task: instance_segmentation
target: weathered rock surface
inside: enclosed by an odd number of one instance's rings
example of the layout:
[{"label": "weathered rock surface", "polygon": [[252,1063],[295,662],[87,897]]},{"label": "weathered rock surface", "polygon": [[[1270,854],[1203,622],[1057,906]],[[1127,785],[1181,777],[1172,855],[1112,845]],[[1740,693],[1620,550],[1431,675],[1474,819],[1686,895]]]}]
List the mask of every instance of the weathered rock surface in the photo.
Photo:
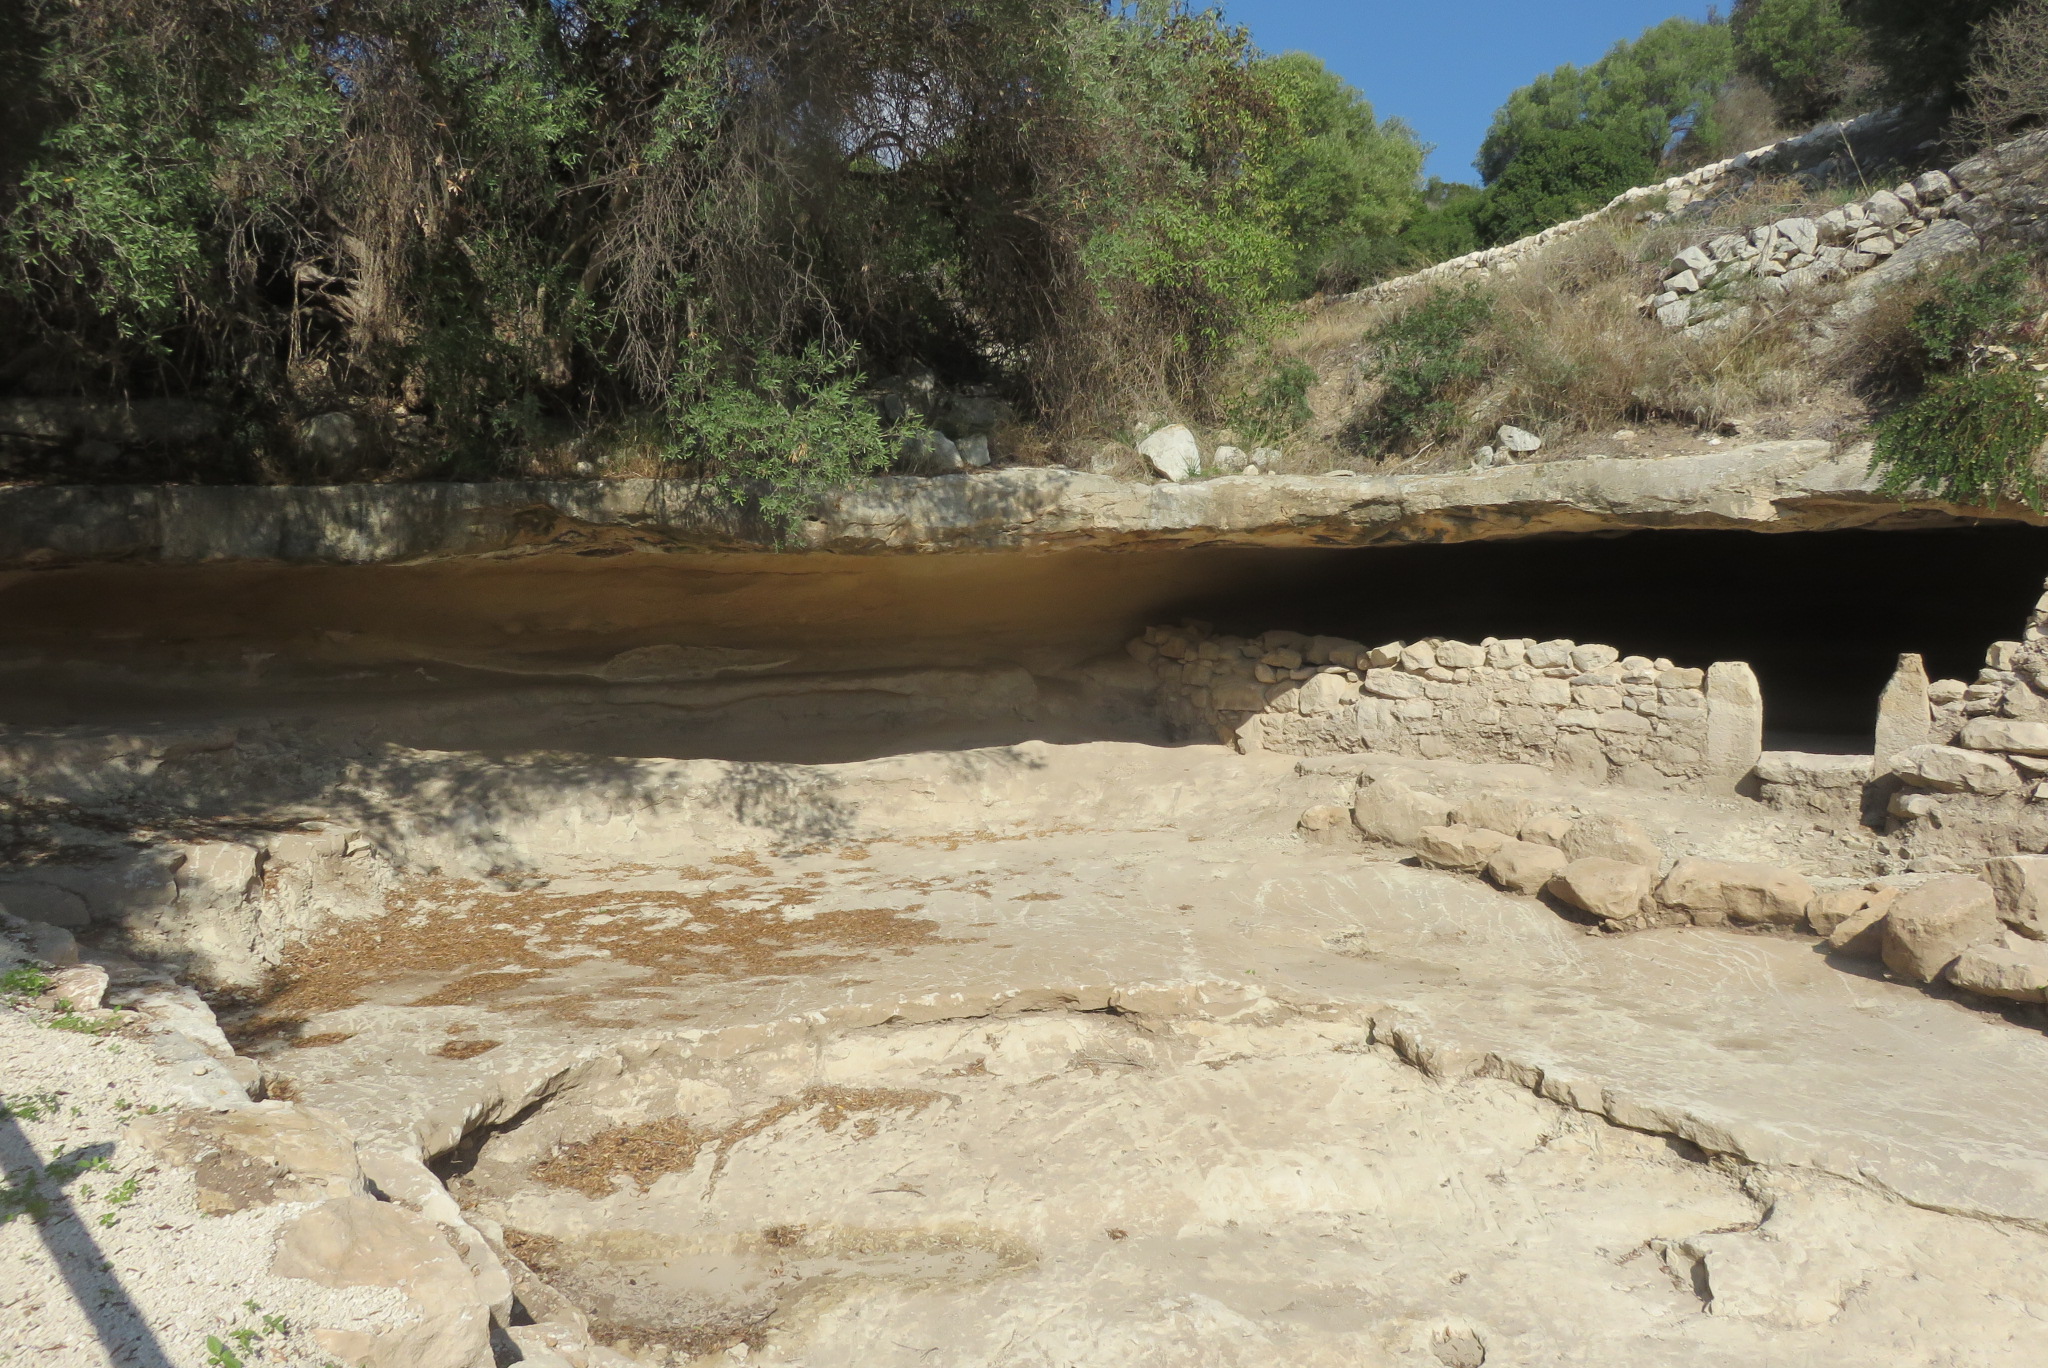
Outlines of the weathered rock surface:
[{"label": "weathered rock surface", "polygon": [[1606,920],[1624,920],[1635,916],[1642,911],[1655,881],[1655,870],[1644,866],[1596,856],[1573,859],[1554,876],[1548,887],[1551,893],[1570,905]]},{"label": "weathered rock surface", "polygon": [[1487,877],[1502,888],[1524,896],[1533,896],[1542,891],[1569,861],[1563,852],[1552,845],[1514,839],[1502,845],[1486,862],[1485,871]]},{"label": "weathered rock surface", "polygon": [[1411,847],[1416,845],[1425,829],[1446,826],[1450,813],[1450,805],[1446,800],[1414,790],[1394,779],[1384,779],[1359,787],[1353,806],[1353,821],[1368,838],[1388,844]]},{"label": "weathered rock surface", "polygon": [[[935,478],[893,477],[870,481],[823,500],[801,531],[812,550],[855,552],[1143,544],[1327,546],[1470,540],[1632,528],[1747,528],[1776,531],[1937,525],[1962,520],[1965,511],[1925,498],[1903,503],[1877,495],[1864,448],[1837,453],[1824,441],[1778,441],[1695,456],[1648,459],[1585,458],[1441,475],[1338,477],[1268,475],[1146,485],[1057,469],[1005,469]],[[742,545],[689,485],[674,480],[293,487],[15,487],[0,490],[0,566],[39,566],[98,560],[188,563],[249,559],[321,564],[374,564],[493,554],[592,550],[695,550]],[[2043,525],[2048,519],[2014,505],[1966,514]]]},{"label": "weathered rock surface", "polygon": [[1512,838],[1500,832],[1458,824],[1449,826],[1429,826],[1421,830],[1415,843],[1416,852],[1425,863],[1441,868],[1471,872],[1485,866]]},{"label": "weathered rock surface", "polygon": [[493,1363],[487,1309],[475,1299],[470,1272],[431,1220],[396,1204],[360,1195],[322,1201],[287,1227],[271,1265],[273,1272],[330,1287],[396,1287],[419,1309],[420,1321],[399,1334],[373,1337],[351,1330],[322,1337],[329,1351],[372,1368],[489,1368]]},{"label": "weathered rock surface", "polygon": [[1687,913],[1697,925],[1737,924],[1791,927],[1802,924],[1815,897],[1811,883],[1796,871],[1764,864],[1685,858],[1676,863],[1657,890],[1660,902]]},{"label": "weathered rock surface", "polygon": [[266,1102],[233,1111],[215,1113],[188,1111],[143,1118],[130,1127],[133,1140],[163,1160],[194,1169],[201,1211],[216,1215],[284,1202],[305,1202],[363,1194],[367,1188],[351,1134],[335,1115],[287,1102]]},{"label": "weathered rock surface", "polygon": [[1991,940],[1965,948],[1947,971],[1947,978],[1958,986],[1983,995],[2031,1003],[2048,1002],[2048,945],[2005,931]]},{"label": "weathered rock surface", "polygon": [[1999,917],[2013,929],[2035,940],[2048,940],[2048,856],[2026,855],[1993,858],[1984,865],[1983,877],[1994,890]]},{"label": "weathered rock surface", "polygon": [[1992,939],[2000,930],[1992,887],[1973,877],[1946,877],[1907,890],[1891,904],[1885,919],[1883,958],[1888,969],[1908,980],[1925,983],[1938,979],[1966,948]]}]

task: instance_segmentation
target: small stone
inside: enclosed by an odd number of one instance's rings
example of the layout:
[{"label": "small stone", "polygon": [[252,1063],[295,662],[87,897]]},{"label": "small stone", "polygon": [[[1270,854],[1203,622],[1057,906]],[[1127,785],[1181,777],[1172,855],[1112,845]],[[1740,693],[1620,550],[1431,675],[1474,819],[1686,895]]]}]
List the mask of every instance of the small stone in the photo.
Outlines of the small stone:
[{"label": "small stone", "polygon": [[2048,723],[2028,722],[1981,715],[1966,722],[1955,740],[1958,746],[1974,750],[2008,752],[2032,756],[2048,756]]},{"label": "small stone", "polygon": [[1484,648],[1459,641],[1444,641],[1436,644],[1434,648],[1435,660],[1438,665],[1451,669],[1476,669],[1485,663],[1486,652]]},{"label": "small stone", "polygon": [[1871,221],[1885,227],[1900,223],[1910,216],[1909,206],[1897,195],[1889,191],[1879,191],[1864,203],[1864,211]]},{"label": "small stone", "polygon": [[1256,447],[1250,454],[1250,461],[1264,472],[1273,473],[1279,470],[1282,458],[1282,449],[1268,447]]},{"label": "small stone", "polygon": [[986,468],[991,463],[991,451],[988,437],[983,434],[972,434],[961,438],[955,443],[962,462],[971,467]]},{"label": "small stone", "polygon": [[1680,250],[1671,260],[1671,269],[1674,274],[1688,271],[1697,272],[1708,269],[1714,265],[1715,257],[1708,249],[1697,246],[1690,246]]},{"label": "small stone", "polygon": [[108,972],[98,964],[83,963],[60,969],[52,976],[50,986],[40,995],[39,1003],[51,1009],[83,1013],[96,1012],[101,1008],[109,982]]},{"label": "small stone", "polygon": [[1519,832],[1522,841],[1551,845],[1562,850],[1575,824],[1572,818],[1561,813],[1541,813],[1524,823]]},{"label": "small stone", "polygon": [[1831,952],[1856,960],[1877,961],[1881,959],[1886,920],[1891,899],[1873,902],[1837,924],[1823,940]]},{"label": "small stone", "polygon": [[1227,474],[1243,472],[1249,463],[1249,458],[1241,448],[1231,445],[1218,445],[1211,458],[1210,464],[1216,471]]},{"label": "small stone", "polygon": [[1543,444],[1540,437],[1521,428],[1510,425],[1503,425],[1497,429],[1496,440],[1501,448],[1519,454],[1531,453],[1540,449]]},{"label": "small stone", "polygon": [[1687,270],[1670,277],[1663,282],[1668,292],[1680,295],[1695,293],[1701,288],[1701,282],[1693,271]]},{"label": "small stone", "polygon": [[1405,646],[1403,642],[1393,641],[1371,649],[1364,658],[1364,663],[1370,667],[1383,668],[1396,666],[1401,659]]},{"label": "small stone", "polygon": [[1990,940],[2001,931],[1993,888],[1975,877],[1941,877],[1906,891],[1893,902],[1886,916],[1883,951],[1884,963],[1892,972],[1911,981],[1925,983],[1937,980],[1967,947]]},{"label": "small stone", "polygon": [[1340,805],[1324,804],[1308,807],[1300,816],[1298,826],[1306,832],[1320,833],[1349,824],[1351,813]]},{"label": "small stone", "polygon": [[1587,857],[1569,861],[1548,883],[1548,891],[1569,905],[1606,920],[1624,920],[1640,913],[1656,879],[1653,870],[1644,866],[1600,857]]},{"label": "small stone", "polygon": [[1414,673],[1420,673],[1436,667],[1438,663],[1433,645],[1428,642],[1419,642],[1408,645],[1402,652],[1400,663],[1402,669]]}]

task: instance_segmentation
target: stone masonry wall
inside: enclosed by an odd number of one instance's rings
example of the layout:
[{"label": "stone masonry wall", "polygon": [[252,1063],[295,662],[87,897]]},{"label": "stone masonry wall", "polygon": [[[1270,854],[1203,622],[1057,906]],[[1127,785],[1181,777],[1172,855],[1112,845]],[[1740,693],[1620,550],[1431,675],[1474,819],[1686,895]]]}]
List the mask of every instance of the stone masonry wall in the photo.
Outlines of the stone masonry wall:
[{"label": "stone masonry wall", "polygon": [[1370,647],[1343,639],[1274,631],[1252,639],[1221,636],[1196,626],[1150,628],[1129,650],[1155,672],[1165,714],[1189,735],[1215,734],[1245,747],[1307,756],[1370,751],[1412,756],[1539,764],[1580,782],[1701,791],[1730,791],[1753,770],[1761,751],[1762,702],[1748,665],[1727,661],[1704,670],[1622,653],[1606,645],[1491,638],[1476,644],[1438,638]]}]

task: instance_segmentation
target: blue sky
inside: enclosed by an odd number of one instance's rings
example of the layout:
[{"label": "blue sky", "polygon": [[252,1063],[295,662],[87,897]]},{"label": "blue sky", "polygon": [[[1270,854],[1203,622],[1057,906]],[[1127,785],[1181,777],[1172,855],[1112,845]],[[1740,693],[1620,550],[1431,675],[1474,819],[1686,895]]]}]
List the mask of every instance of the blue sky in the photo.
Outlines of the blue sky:
[{"label": "blue sky", "polygon": [[1221,0],[1228,18],[1250,28],[1259,46],[1270,52],[1300,50],[1312,53],[1369,97],[1378,116],[1403,116],[1435,150],[1425,170],[1450,180],[1477,180],[1471,164],[1494,110],[1513,89],[1562,63],[1589,64],[1613,44],[1675,14],[1703,20],[1708,6],[1672,0]]}]

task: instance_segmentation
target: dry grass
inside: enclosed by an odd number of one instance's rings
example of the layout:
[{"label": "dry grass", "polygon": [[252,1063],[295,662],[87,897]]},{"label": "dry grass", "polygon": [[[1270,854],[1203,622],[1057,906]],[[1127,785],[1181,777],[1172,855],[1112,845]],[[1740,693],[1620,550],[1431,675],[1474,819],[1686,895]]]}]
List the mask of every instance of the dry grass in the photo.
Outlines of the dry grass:
[{"label": "dry grass", "polygon": [[710,1179],[717,1181],[734,1147],[791,1117],[811,1113],[809,1120],[831,1133],[850,1123],[857,1138],[868,1139],[878,1133],[881,1114],[917,1114],[943,1098],[939,1093],[920,1089],[814,1087],[780,1100],[760,1112],[717,1131],[675,1117],[608,1129],[582,1141],[562,1145],[529,1169],[530,1176],[541,1183],[570,1189],[595,1199],[611,1195],[614,1176],[627,1176],[644,1191],[664,1174],[690,1171],[708,1147],[716,1156]]},{"label": "dry grass", "polygon": [[1714,332],[1669,330],[1641,309],[1678,249],[1783,217],[1819,215],[1854,196],[1853,190],[1809,191],[1792,180],[1757,180],[1681,218],[1649,226],[1613,215],[1481,285],[1495,304],[1492,320],[1472,340],[1487,361],[1483,378],[1462,397],[1454,435],[1420,452],[1364,453],[1349,448],[1342,433],[1377,400],[1371,337],[1383,323],[1414,305],[1417,296],[1316,305],[1270,349],[1275,359],[1305,361],[1321,378],[1308,397],[1316,420],[1288,443],[1290,470],[1358,466],[1367,457],[1411,471],[1457,467],[1504,422],[1531,429],[1552,442],[1621,425],[1671,421],[1707,430],[1727,420],[1789,405],[1831,384],[1839,386],[1849,362],[1814,345],[1814,323],[1840,290],[1811,289],[1789,299],[1753,300],[1744,319]]}]

